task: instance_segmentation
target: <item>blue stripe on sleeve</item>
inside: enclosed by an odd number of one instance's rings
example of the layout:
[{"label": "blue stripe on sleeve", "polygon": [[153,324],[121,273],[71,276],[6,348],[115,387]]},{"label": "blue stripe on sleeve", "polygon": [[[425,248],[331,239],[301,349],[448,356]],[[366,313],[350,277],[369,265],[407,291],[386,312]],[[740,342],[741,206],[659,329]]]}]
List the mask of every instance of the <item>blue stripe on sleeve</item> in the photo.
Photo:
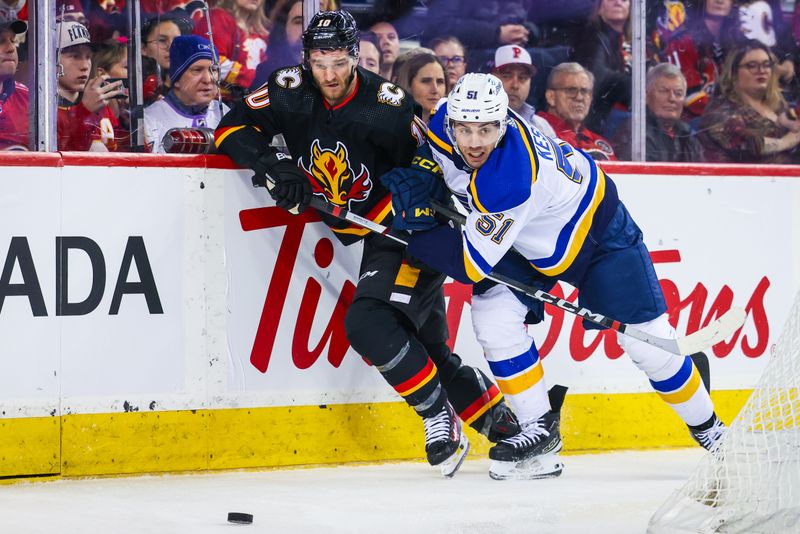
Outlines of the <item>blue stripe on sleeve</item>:
[{"label": "blue stripe on sleeve", "polygon": [[535,267],[542,269],[547,269],[552,267],[559,263],[567,252],[567,248],[578,221],[590,206],[593,199],[597,187],[598,177],[596,166],[592,165],[592,169],[589,184],[585,193],[572,217],[563,227],[558,236],[554,252],[550,257],[535,260],[531,262]]},{"label": "blue stripe on sleeve", "polygon": [[493,267],[483,258],[479,252],[469,241],[465,232],[463,238],[467,246],[468,251],[471,258],[484,274],[487,274],[491,272]]}]

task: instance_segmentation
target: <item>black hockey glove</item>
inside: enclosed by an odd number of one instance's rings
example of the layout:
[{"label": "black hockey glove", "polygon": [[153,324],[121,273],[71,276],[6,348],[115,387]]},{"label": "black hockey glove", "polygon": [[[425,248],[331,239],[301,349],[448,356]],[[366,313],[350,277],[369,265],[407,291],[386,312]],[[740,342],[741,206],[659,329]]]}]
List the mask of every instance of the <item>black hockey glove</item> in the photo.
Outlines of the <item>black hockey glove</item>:
[{"label": "black hockey glove", "polygon": [[271,197],[275,200],[277,206],[295,214],[302,213],[311,200],[312,190],[311,185],[304,172],[295,165],[291,156],[281,153],[263,155],[256,164],[256,173],[252,179],[254,186],[262,186],[267,188]]},{"label": "black hockey glove", "polygon": [[428,172],[417,169],[413,168],[395,168],[380,177],[381,182],[392,194],[392,205],[395,215],[392,225],[395,229],[412,231],[427,230],[437,226],[433,210],[430,204],[430,199],[440,196],[439,190],[443,187],[440,183],[440,179]]}]

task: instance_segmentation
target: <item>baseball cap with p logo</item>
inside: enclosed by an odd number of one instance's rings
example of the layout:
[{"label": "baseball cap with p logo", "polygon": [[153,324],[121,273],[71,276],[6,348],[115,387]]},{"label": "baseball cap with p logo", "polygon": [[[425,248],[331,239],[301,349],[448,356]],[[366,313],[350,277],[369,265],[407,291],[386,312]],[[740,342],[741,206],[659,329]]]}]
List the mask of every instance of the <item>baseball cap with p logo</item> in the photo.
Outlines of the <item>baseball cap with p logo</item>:
[{"label": "baseball cap with p logo", "polygon": [[498,48],[495,53],[494,68],[498,69],[505,66],[513,64],[519,64],[525,66],[533,73],[535,68],[532,63],[531,56],[525,48],[515,45],[505,45]]}]

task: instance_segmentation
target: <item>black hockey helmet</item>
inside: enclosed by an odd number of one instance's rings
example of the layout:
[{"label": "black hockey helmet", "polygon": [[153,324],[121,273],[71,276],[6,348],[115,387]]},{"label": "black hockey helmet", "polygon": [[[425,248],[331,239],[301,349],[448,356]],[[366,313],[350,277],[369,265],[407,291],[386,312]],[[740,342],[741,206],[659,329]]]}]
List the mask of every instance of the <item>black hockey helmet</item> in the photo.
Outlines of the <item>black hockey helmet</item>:
[{"label": "black hockey helmet", "polygon": [[349,55],[356,59],[359,55],[359,44],[358,31],[355,20],[349,12],[340,10],[338,11],[324,11],[316,13],[312,18],[302,36],[304,62],[307,66],[310,50],[327,50],[346,49]]}]

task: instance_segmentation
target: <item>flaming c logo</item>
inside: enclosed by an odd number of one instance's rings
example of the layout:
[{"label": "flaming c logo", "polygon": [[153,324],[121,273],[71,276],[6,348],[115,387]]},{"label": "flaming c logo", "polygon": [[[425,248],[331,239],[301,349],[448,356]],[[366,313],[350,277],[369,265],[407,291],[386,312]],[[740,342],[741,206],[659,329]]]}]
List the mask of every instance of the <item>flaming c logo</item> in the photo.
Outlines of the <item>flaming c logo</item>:
[{"label": "flaming c logo", "polygon": [[320,147],[319,139],[315,139],[312,144],[310,154],[310,164],[307,168],[301,159],[300,164],[310,179],[314,194],[321,195],[329,202],[337,206],[350,208],[350,203],[363,201],[368,197],[372,187],[368,169],[362,163],[360,173],[356,177],[350,164],[348,152],[345,145],[338,141],[334,150]]}]

